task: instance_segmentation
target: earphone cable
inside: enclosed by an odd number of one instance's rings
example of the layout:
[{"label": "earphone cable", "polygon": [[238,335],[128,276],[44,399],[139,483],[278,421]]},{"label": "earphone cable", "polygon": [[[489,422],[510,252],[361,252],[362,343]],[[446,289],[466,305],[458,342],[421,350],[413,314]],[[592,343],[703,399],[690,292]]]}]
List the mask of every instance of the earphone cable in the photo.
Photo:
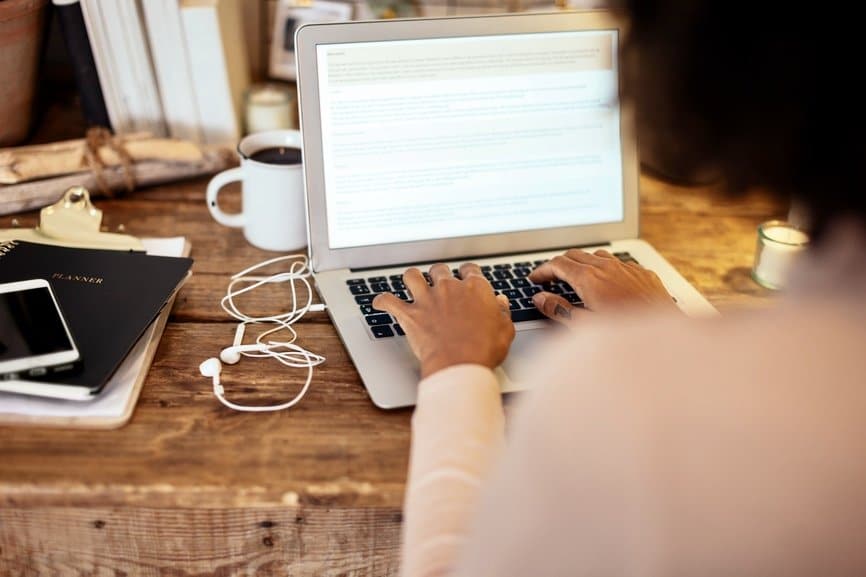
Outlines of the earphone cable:
[{"label": "earphone cable", "polygon": [[[252,266],[232,276],[226,291],[220,302],[221,309],[239,322],[235,345],[224,349],[224,353],[233,349],[234,354],[254,358],[271,357],[289,368],[307,368],[307,377],[303,386],[294,398],[283,404],[271,406],[249,406],[236,404],[225,398],[225,390],[219,380],[220,364],[217,358],[209,360],[217,363],[215,373],[207,375],[213,377],[213,391],[221,403],[228,407],[239,411],[258,412],[283,410],[292,407],[302,399],[310,387],[314,367],[326,361],[325,357],[307,350],[295,343],[299,335],[292,325],[299,320],[315,306],[318,311],[324,310],[324,305],[312,305],[312,288],[308,279],[311,275],[306,255],[287,255],[270,259]],[[234,299],[270,283],[288,283],[291,296],[291,310],[276,315],[258,316],[248,315],[240,309]],[[240,342],[247,326],[253,324],[272,324],[277,325],[258,335],[255,342],[258,347],[251,347]],[[289,270],[265,276],[248,276],[249,274],[273,264],[290,260]],[[289,340],[272,340],[267,337],[286,330],[290,336]],[[306,289],[306,299],[299,307],[298,282]],[[237,289],[241,283],[252,283]],[[237,350],[241,348],[252,350]]]}]

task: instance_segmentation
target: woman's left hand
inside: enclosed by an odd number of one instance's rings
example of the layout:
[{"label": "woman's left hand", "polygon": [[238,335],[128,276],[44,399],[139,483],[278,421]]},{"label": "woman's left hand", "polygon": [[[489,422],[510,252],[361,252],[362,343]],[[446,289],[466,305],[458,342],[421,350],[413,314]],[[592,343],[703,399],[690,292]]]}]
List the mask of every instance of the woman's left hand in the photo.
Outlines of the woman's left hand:
[{"label": "woman's left hand", "polygon": [[[527,278],[538,284],[559,280],[567,282],[581,298],[587,310],[599,312],[621,311],[628,307],[643,306],[678,312],[679,310],[656,273],[646,269],[635,262],[624,263],[606,250],[598,250],[591,254],[579,249],[572,249],[538,266]],[[546,316],[566,324],[571,324],[584,309],[573,307],[564,297],[548,292],[540,292],[533,296],[534,303]]]},{"label": "woman's left hand", "polygon": [[420,362],[422,378],[453,365],[468,363],[478,364],[491,368],[498,366],[506,357],[515,333],[506,297],[497,297],[478,265],[467,263],[460,267],[460,279],[455,278],[447,264],[437,264],[430,267],[431,287],[417,268],[411,268],[403,275],[404,283],[413,295],[414,302],[408,303],[389,293],[379,294],[372,303],[373,307],[391,314],[404,330],[410,346]]}]

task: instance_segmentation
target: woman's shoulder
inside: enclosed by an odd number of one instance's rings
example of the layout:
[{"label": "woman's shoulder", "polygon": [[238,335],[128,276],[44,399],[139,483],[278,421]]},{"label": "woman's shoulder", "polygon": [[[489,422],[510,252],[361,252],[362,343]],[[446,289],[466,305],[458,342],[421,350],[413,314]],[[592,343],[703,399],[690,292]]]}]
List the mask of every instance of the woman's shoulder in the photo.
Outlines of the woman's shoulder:
[{"label": "woman's shoulder", "polygon": [[866,389],[863,385],[866,372],[866,311],[853,311],[845,303],[819,300],[800,300],[766,310],[729,314],[711,321],[649,314],[593,319],[557,341],[538,360],[534,391],[527,396],[526,404],[534,406],[528,413],[545,416],[540,426],[545,433],[572,436],[577,420],[612,419],[657,429],[722,428],[734,420],[745,428],[760,429],[772,418],[801,413],[800,418],[808,420],[830,411],[847,419],[860,420],[856,413],[846,414],[849,409],[866,406]]},{"label": "woman's shoulder", "polygon": [[[582,381],[585,369],[597,375],[620,375],[624,382],[634,382],[642,386],[652,379],[668,380],[687,377],[693,382],[735,381],[743,385],[765,386],[782,378],[794,383],[809,380],[799,370],[807,368],[843,378],[855,368],[866,368],[866,357],[863,353],[866,340],[866,301],[859,303],[815,298],[786,301],[766,310],[735,311],[714,319],[691,319],[684,316],[665,314],[634,314],[594,319],[576,327],[552,345],[541,364],[548,367],[547,371]],[[581,365],[581,373],[571,372],[574,362]],[[779,376],[768,380],[771,373]]]}]

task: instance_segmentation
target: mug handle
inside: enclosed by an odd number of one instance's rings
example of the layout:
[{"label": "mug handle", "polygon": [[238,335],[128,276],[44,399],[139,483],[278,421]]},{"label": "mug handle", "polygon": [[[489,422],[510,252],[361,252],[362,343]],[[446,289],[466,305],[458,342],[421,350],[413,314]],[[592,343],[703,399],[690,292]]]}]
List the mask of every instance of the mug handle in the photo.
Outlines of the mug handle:
[{"label": "mug handle", "polygon": [[206,195],[206,200],[208,208],[213,218],[219,223],[228,227],[239,228],[244,225],[244,217],[243,212],[232,214],[226,214],[218,207],[218,194],[223,187],[232,182],[243,180],[243,167],[236,167],[221,172],[212,178],[208,184]]}]

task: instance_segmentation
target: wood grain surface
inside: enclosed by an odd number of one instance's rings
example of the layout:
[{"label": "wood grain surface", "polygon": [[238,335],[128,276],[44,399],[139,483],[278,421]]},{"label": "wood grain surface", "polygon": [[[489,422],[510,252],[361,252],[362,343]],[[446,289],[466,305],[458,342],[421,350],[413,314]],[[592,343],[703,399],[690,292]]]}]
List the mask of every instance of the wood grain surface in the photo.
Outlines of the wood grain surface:
[{"label": "wood grain surface", "polygon": [[[248,246],[240,232],[213,223],[204,204],[205,181],[200,179],[97,202],[109,231],[122,225],[127,232],[141,236],[184,235],[191,240],[194,276],[181,291],[130,424],[115,431],[60,430],[44,428],[0,427],[0,575],[302,575],[383,576],[396,574],[401,509],[408,459],[410,410],[383,412],[372,405],[326,313],[312,314],[298,325],[303,346],[327,356],[327,362],[317,370],[309,393],[296,408],[278,413],[242,414],[226,409],[213,398],[209,381],[198,374],[198,364],[232,342],[234,326],[217,304],[230,275],[273,254]],[[710,188],[686,189],[642,177],[642,234],[720,310],[766,304],[769,295],[748,278],[754,252],[756,226],[764,220],[785,215],[785,208],[764,194],[729,200]],[[223,371],[223,382],[231,399],[251,403],[277,402],[293,397],[306,375],[269,360],[247,359]],[[246,306],[255,313],[274,312],[287,300],[286,292],[274,288],[247,298]],[[34,226],[36,213],[15,216],[21,226]],[[226,195],[228,205],[239,203],[236,190]],[[2,217],[0,228],[11,226],[11,217]]]}]

